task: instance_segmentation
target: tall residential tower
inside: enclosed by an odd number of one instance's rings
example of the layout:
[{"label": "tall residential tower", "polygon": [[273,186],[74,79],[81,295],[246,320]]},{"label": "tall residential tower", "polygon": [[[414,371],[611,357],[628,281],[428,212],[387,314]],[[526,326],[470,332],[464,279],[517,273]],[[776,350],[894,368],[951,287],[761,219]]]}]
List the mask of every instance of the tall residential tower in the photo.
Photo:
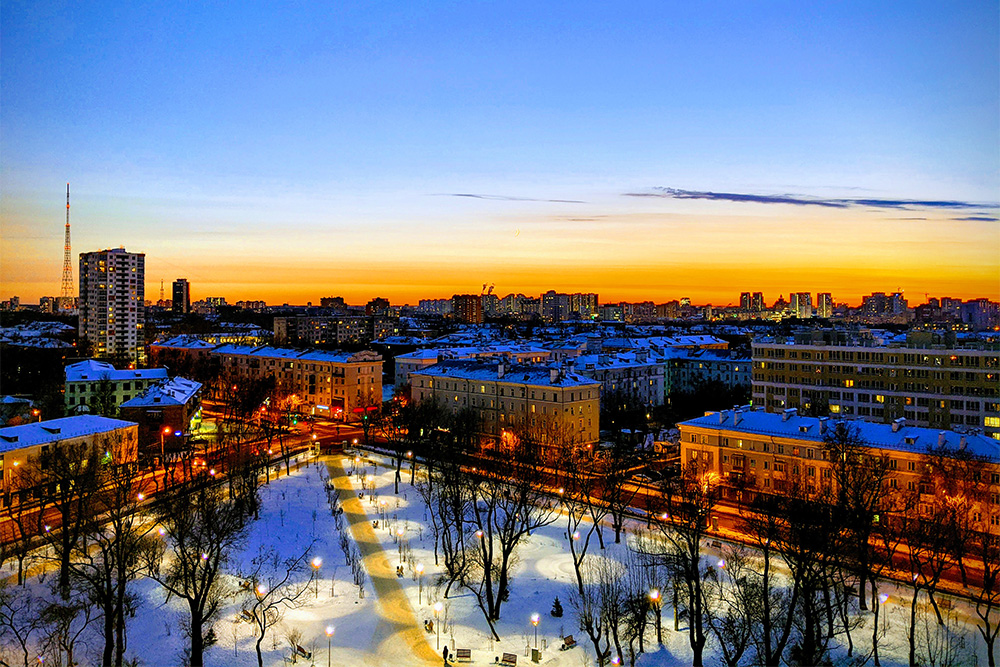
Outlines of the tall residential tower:
[{"label": "tall residential tower", "polygon": [[100,358],[115,358],[141,364],[145,361],[144,340],[144,253],[128,253],[123,247],[81,254],[79,274],[79,336],[91,343],[93,356]]}]

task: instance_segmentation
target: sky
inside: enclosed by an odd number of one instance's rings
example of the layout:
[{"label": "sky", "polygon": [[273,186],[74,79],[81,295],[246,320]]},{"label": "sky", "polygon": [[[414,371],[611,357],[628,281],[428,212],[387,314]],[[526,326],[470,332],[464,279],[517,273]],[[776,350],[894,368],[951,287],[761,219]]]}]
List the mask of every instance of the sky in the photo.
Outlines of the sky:
[{"label": "sky", "polygon": [[71,183],[74,279],[79,252],[122,246],[146,254],[146,297],[157,299],[161,282],[187,277],[194,300],[212,296],[297,304],[337,295],[358,304],[380,295],[397,304],[496,287],[494,293],[597,292],[603,302],[690,298],[697,303],[737,304],[740,291],[763,291],[768,302],[793,291],[832,292],[836,301],[857,302],[864,293],[903,289],[913,304],[926,295],[1000,299],[1000,15],[995,0],[959,3],[785,2],[328,2],[74,3],[7,0],[0,13],[0,299],[18,295],[24,304],[60,292],[67,181]]}]

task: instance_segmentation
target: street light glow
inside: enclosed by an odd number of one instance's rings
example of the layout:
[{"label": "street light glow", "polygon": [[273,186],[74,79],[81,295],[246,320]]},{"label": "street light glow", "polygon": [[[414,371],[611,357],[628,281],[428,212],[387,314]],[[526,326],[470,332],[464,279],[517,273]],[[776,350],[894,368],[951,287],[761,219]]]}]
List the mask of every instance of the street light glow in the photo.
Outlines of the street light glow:
[{"label": "street light glow", "polygon": [[325,632],[326,636],[331,637],[333,636],[335,629],[333,626],[328,626],[325,628]]}]

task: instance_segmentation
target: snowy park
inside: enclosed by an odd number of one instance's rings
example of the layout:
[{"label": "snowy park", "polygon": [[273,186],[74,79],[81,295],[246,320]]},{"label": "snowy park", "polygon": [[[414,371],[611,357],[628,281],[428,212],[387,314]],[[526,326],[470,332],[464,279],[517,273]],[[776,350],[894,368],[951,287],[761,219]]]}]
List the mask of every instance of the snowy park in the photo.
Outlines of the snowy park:
[{"label": "snowy park", "polygon": [[[579,623],[575,599],[577,583],[565,513],[556,504],[552,522],[531,532],[518,546],[512,563],[510,593],[496,627],[496,640],[470,590],[455,583],[445,597],[447,575],[426,507],[418,489],[425,472],[418,468],[411,486],[409,466],[404,467],[398,494],[394,492],[395,469],[387,458],[360,452],[350,456],[303,459],[293,463],[290,472],[262,485],[259,517],[224,567],[222,607],[213,624],[213,643],[205,649],[206,665],[256,665],[258,641],[263,665],[403,665],[440,664],[445,650],[464,664],[492,665],[515,657],[517,665],[589,666],[598,664],[594,647]],[[133,582],[134,612],[127,620],[127,662],[160,667],[185,664],[187,605],[148,576]],[[659,637],[652,613],[623,661],[643,665],[691,665],[692,656],[686,619],[674,619],[668,593],[655,600],[662,612]],[[929,612],[921,640],[927,646],[943,646],[940,664],[987,665],[983,644],[974,627],[974,612],[965,603],[949,603],[948,642]],[[906,629],[910,612],[907,592],[883,584],[880,649],[881,665],[907,665]],[[623,578],[636,565],[628,546],[643,535],[645,524],[637,518],[628,523],[620,544],[615,544],[610,528],[604,527],[605,549],[591,543],[587,557],[588,572],[604,571]],[[2,657],[6,664],[66,664],[61,652],[43,645],[44,627],[39,627],[22,646],[5,640]],[[871,612],[861,612],[855,620],[852,657],[840,637],[831,655],[834,664],[870,664]],[[74,649],[77,664],[100,664],[99,620],[79,632]],[[55,570],[41,567],[15,595],[51,598]],[[723,541],[706,549],[708,565],[724,569],[730,545]],[[704,651],[705,665],[725,664],[719,643],[710,637]],[[2,574],[9,579],[13,571],[8,563]]]}]

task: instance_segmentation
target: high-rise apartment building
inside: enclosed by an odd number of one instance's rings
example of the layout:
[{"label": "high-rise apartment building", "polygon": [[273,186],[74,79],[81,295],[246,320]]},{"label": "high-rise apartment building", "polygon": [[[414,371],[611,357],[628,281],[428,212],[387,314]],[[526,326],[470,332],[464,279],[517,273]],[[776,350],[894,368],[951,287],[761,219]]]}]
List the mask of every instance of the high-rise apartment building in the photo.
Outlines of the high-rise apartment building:
[{"label": "high-rise apartment building", "polygon": [[183,278],[178,278],[172,284],[172,311],[177,314],[188,314],[190,311],[190,286],[187,280]]},{"label": "high-rise apartment building", "polygon": [[811,293],[807,292],[794,292],[790,294],[790,307],[792,316],[805,319],[812,317],[812,308]]},{"label": "high-rise apartment building", "polygon": [[123,247],[81,254],[79,272],[79,337],[91,343],[94,357],[119,357],[138,364],[144,363],[144,253],[129,253]]},{"label": "high-rise apartment building", "polygon": [[816,315],[821,318],[830,318],[833,314],[833,301],[831,293],[819,293],[817,296]]},{"label": "high-rise apartment building", "polygon": [[751,308],[752,312],[758,313],[762,313],[765,309],[763,294],[762,292],[753,292],[751,298]]},{"label": "high-rise apartment building", "polygon": [[470,295],[454,295],[452,298],[452,310],[456,319],[469,324],[478,324],[483,322],[483,314],[482,301],[480,295]]}]

